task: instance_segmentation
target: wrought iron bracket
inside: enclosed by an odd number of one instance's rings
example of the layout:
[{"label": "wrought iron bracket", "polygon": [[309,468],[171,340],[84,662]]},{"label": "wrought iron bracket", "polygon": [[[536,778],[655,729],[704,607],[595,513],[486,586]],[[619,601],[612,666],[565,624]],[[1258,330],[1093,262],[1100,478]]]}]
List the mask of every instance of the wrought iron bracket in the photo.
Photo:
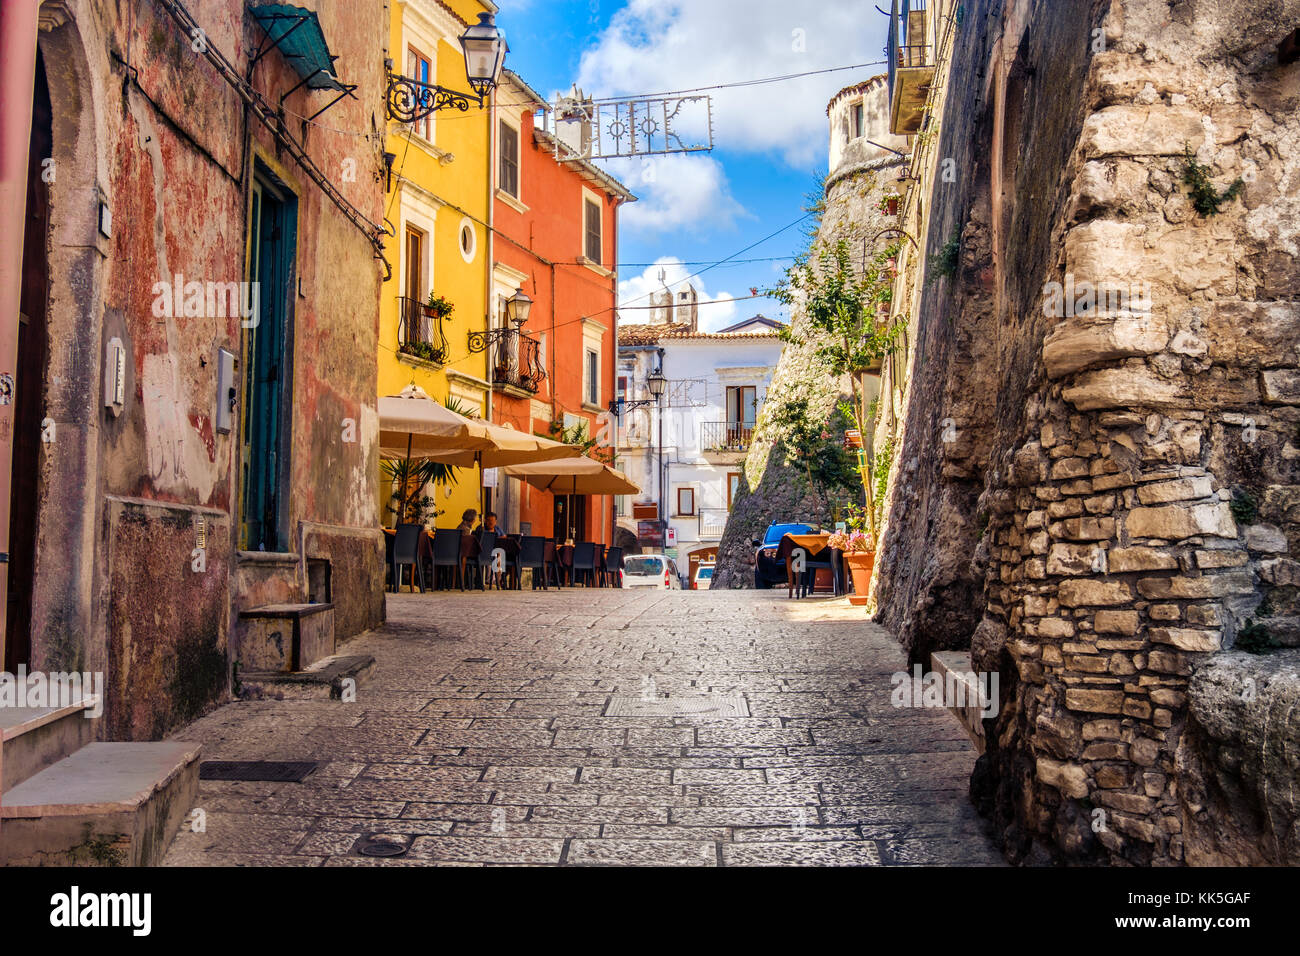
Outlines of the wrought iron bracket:
[{"label": "wrought iron bracket", "polygon": [[451,109],[467,112],[472,103],[484,108],[486,97],[452,90],[389,72],[386,94],[387,111],[390,118],[403,123],[411,123],[427,117],[435,112]]},{"label": "wrought iron bracket", "polygon": [[617,418],[621,418],[624,412],[654,405],[657,403],[657,399],[627,400],[619,398],[610,400],[608,407],[610,414]]},{"label": "wrought iron bracket", "polygon": [[468,348],[472,354],[482,353],[490,346],[511,335],[521,334],[515,329],[502,327],[484,331],[469,331],[468,336]]}]

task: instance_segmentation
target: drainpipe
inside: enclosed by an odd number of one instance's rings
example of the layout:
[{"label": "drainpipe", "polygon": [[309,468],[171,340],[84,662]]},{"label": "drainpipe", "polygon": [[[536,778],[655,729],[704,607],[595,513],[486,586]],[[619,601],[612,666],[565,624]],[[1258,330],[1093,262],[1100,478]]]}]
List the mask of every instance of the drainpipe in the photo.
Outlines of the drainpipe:
[{"label": "drainpipe", "polygon": [[[27,178],[37,44],[39,0],[0,4],[0,196],[0,341],[0,478],[0,608],[7,606],[10,502],[18,328],[17,318],[21,303],[21,274],[25,226]],[[0,668],[3,664],[6,620],[0,613]]]},{"label": "drainpipe", "polygon": [[[496,107],[496,87],[489,94],[488,123],[488,174],[485,178],[487,207],[485,301],[485,329],[491,328],[491,315],[494,285],[494,214],[495,208],[494,195],[496,171],[495,157]],[[494,390],[490,383],[487,392],[487,420],[492,423]],[[480,468],[479,499],[479,513],[481,518],[485,514],[482,472]],[[490,348],[484,351],[485,370],[484,379],[491,383],[491,362],[488,357],[491,352]],[[503,474],[497,470],[498,496],[502,491]]]}]

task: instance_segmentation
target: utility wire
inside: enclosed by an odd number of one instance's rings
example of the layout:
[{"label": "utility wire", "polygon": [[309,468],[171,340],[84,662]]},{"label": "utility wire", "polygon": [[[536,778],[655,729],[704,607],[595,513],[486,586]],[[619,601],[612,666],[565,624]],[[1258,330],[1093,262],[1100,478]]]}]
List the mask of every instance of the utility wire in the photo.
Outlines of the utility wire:
[{"label": "utility wire", "polygon": [[888,61],[882,60],[864,63],[749,80],[660,93],[634,95],[593,99],[593,103],[605,103],[631,99],[642,99],[675,96],[713,90],[747,87],[785,81],[810,76],[865,68],[871,66],[886,65]]}]

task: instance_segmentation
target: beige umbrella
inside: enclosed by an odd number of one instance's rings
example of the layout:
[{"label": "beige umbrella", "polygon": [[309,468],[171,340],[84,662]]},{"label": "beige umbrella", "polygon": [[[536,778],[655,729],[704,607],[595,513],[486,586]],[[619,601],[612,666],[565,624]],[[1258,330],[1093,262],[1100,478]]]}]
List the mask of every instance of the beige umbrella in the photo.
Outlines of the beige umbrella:
[{"label": "beige umbrella", "polygon": [[[586,457],[580,457],[504,468],[505,475],[518,478],[537,488],[568,496],[580,494],[587,495],[616,495],[639,494],[641,489],[620,472],[596,460]],[[566,509],[566,515],[572,516],[571,502]],[[565,529],[566,537],[572,529]]]},{"label": "beige umbrella", "polygon": [[431,398],[419,386],[411,385],[395,396],[381,397],[378,402],[380,426],[380,455],[388,459],[421,458],[435,452],[481,450],[496,446],[485,424],[453,412]]},{"label": "beige umbrella", "polygon": [[453,450],[434,451],[424,456],[431,460],[459,467],[470,467],[477,465],[486,468],[509,466],[522,466],[532,463],[574,458],[582,454],[579,447],[536,436],[514,429],[474,420],[491,442],[489,447],[470,447]]},{"label": "beige umbrella", "polygon": [[506,475],[524,480],[534,487],[556,493],[569,494],[616,495],[639,494],[641,489],[620,472],[596,460],[586,457],[567,459],[514,466],[505,468]]}]

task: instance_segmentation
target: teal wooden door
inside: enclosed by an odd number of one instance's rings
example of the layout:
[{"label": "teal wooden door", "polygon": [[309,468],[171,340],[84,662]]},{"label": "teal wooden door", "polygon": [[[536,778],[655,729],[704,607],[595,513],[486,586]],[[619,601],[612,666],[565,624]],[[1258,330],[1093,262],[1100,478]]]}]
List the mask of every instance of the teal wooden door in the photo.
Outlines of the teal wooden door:
[{"label": "teal wooden door", "polygon": [[291,307],[296,237],[296,201],[259,179],[254,183],[250,215],[250,278],[257,283],[253,327],[247,328],[243,460],[243,549],[257,551],[288,551],[288,533],[286,505],[289,455],[292,361]]}]

